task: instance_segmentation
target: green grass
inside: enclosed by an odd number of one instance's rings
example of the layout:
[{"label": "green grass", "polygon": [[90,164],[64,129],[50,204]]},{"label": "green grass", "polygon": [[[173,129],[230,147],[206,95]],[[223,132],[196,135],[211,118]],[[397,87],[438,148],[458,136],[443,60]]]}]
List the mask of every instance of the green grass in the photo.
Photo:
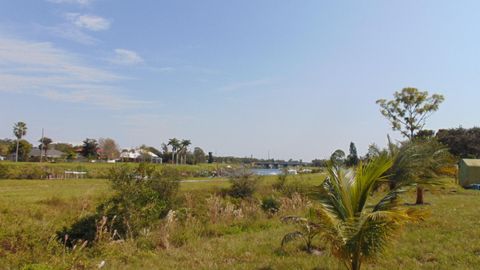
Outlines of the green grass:
[{"label": "green grass", "polygon": [[[192,225],[188,228],[180,228],[172,237],[186,240],[179,244],[172,240],[170,249],[154,248],[140,248],[140,240],[121,243],[102,243],[100,247],[79,252],[78,258],[71,254],[63,256],[63,247],[52,238],[56,231],[94,210],[95,205],[110,194],[108,180],[0,180],[0,269],[20,269],[26,265],[35,263],[50,266],[54,269],[70,269],[72,260],[81,261],[90,269],[104,259],[107,265],[102,269],[342,269],[337,261],[326,253],[322,256],[309,255],[299,248],[300,243],[290,243],[283,252],[279,249],[281,237],[294,228],[279,223],[279,216],[269,217],[260,214],[255,217],[237,221],[203,225],[203,233],[194,234],[198,228]],[[374,264],[367,265],[366,269],[477,269],[480,264],[480,192],[463,190],[449,187],[426,193],[426,201],[431,205],[423,206],[430,214],[426,221],[409,226]],[[187,193],[196,195],[194,205],[205,205],[204,200],[213,190],[227,187],[229,182],[182,183],[180,197]],[[263,179],[258,197],[268,195],[268,188],[275,180],[274,176]],[[323,177],[314,175],[303,177],[301,181],[307,185],[319,185]],[[155,242],[156,234],[146,235],[148,243]],[[405,195],[408,202],[414,202],[414,192]],[[323,246],[318,239],[315,245]]]},{"label": "green grass", "polygon": [[[64,178],[64,171],[77,171],[86,172],[86,178],[107,178],[111,169],[115,167],[122,166],[137,167],[138,163],[108,163],[70,162],[48,163],[46,162],[20,162],[0,161],[0,179],[45,179],[49,177],[52,178]],[[186,177],[196,177],[209,176],[214,171],[226,168],[227,164],[209,164],[187,165],[157,164],[149,164],[159,170],[167,169],[174,169],[180,172]]]}]

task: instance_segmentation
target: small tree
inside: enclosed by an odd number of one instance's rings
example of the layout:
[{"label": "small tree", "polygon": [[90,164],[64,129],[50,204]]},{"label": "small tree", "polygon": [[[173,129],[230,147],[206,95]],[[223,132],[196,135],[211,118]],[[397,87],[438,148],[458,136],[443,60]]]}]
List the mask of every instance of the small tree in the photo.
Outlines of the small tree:
[{"label": "small tree", "polygon": [[436,137],[439,141],[449,147],[450,152],[454,155],[460,158],[480,158],[480,128],[478,127],[467,129],[460,127],[459,128],[447,129],[442,129],[437,132]]},{"label": "small tree", "polygon": [[345,156],[346,158],[345,152],[339,149],[332,153],[332,154],[330,158],[330,161],[337,166],[340,166],[344,164],[345,162]]},{"label": "small tree", "polygon": [[349,155],[347,156],[347,160],[346,162],[348,166],[355,166],[358,164],[359,160],[357,152],[357,149],[354,143],[352,142],[351,141],[349,151]]},{"label": "small tree", "polygon": [[108,138],[100,138],[98,144],[99,150],[100,148],[101,157],[102,159],[106,159],[111,160],[119,158],[120,154],[119,148],[117,144],[114,139]]},{"label": "small tree", "polygon": [[85,157],[91,159],[97,158],[98,143],[97,142],[95,139],[92,139],[86,138],[83,142],[81,154]]},{"label": "small tree", "polygon": [[378,201],[369,197],[378,182],[382,180],[383,176],[393,163],[385,154],[365,164],[361,164],[354,169],[347,170],[334,166],[328,167],[328,176],[323,185],[321,192],[322,202],[317,208],[314,223],[319,231],[319,235],[330,248],[332,254],[343,262],[347,269],[354,270],[359,270],[364,262],[372,261],[376,256],[380,254],[398,233],[402,226],[409,222],[421,220],[423,215],[416,209],[404,207],[398,200],[398,190],[391,191]]},{"label": "small tree", "polygon": [[208,163],[210,164],[214,162],[213,154],[214,153],[210,152],[208,154]]},{"label": "small tree", "polygon": [[26,123],[22,122],[18,122],[14,124],[13,131],[14,134],[17,139],[16,142],[15,161],[18,162],[19,148],[19,142],[23,136],[25,136],[27,132],[27,128]]},{"label": "small tree", "polygon": [[9,151],[11,153],[15,153],[16,155],[16,161],[28,161],[30,150],[31,152],[32,146],[28,141],[27,141],[23,139],[19,140],[15,141],[17,142],[11,144]]},{"label": "small tree", "polygon": [[239,170],[230,177],[231,186],[229,191],[229,195],[235,198],[247,198],[252,196],[256,190],[259,181],[259,177],[250,172],[245,171],[243,170]]},{"label": "small tree", "polygon": [[434,112],[438,110],[440,104],[444,101],[444,96],[437,94],[429,95],[428,91],[420,91],[415,88],[405,88],[400,92],[395,92],[393,100],[388,101],[384,99],[379,99],[376,103],[380,105],[382,115],[386,117],[390,122],[393,130],[398,130],[406,137],[410,139],[414,138],[417,132],[423,129],[426,123],[426,119]]},{"label": "small tree", "polygon": [[1,139],[0,142],[0,156],[5,156],[9,154],[10,145],[12,144],[12,140],[8,139]]},{"label": "small tree", "polygon": [[199,147],[195,147],[193,153],[194,162],[195,164],[204,163],[206,162],[206,155],[204,151]]},{"label": "small tree", "polygon": [[313,250],[313,239],[321,233],[320,226],[312,221],[315,217],[315,211],[312,209],[310,209],[308,218],[306,218],[295,216],[288,216],[281,218],[282,222],[289,224],[294,224],[299,229],[295,231],[287,234],[283,238],[281,243],[282,249],[285,244],[292,241],[298,239],[302,239],[304,242],[307,250],[310,254]]}]

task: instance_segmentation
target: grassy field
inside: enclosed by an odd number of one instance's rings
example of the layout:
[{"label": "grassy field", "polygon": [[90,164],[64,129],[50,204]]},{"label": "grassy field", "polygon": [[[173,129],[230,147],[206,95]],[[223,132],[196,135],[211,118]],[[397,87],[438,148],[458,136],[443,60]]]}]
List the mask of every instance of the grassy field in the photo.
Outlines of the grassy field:
[{"label": "grassy field", "polygon": [[[282,236],[294,229],[279,222],[279,215],[289,213],[302,214],[306,207],[291,207],[277,216],[264,215],[257,211],[250,217],[239,218],[221,217],[219,221],[194,219],[170,231],[169,246],[155,244],[160,236],[160,232],[154,231],[135,241],[101,243],[99,247],[71,250],[65,249],[55,238],[55,232],[95,209],[96,204],[111,194],[108,181],[97,179],[82,180],[0,180],[0,269],[66,269],[96,269],[100,261],[105,261],[104,269],[344,269],[326,251],[320,256],[307,254],[300,248],[300,243],[291,243],[283,250],[279,249]],[[463,190],[458,188],[449,187],[427,192],[426,200],[431,205],[423,206],[430,214],[425,222],[408,226],[405,231],[374,265],[368,265],[367,269],[477,269],[480,264],[480,221],[478,213],[480,206],[480,192]],[[180,197],[191,198],[182,201],[183,206],[198,209],[209,206],[205,202],[212,192],[228,186],[228,181],[182,183]],[[320,184],[323,178],[318,174],[294,180],[310,186]],[[259,189],[259,197],[268,195],[270,185],[276,180],[272,177],[266,177]],[[413,193],[407,195],[406,199],[412,201],[414,197]],[[316,241],[316,246],[322,248],[322,242]]]},{"label": "grassy field", "polygon": [[[107,178],[111,169],[120,166],[137,167],[139,163],[105,163],[99,162],[95,163],[83,162],[60,162],[56,163],[38,162],[20,162],[0,161],[0,179],[60,179],[65,178],[65,171],[77,171],[87,173],[82,177],[91,179],[100,178]],[[149,164],[149,166],[153,166],[158,170],[176,170],[186,177],[206,177],[212,175],[212,172],[218,172],[226,169],[230,165],[224,164],[208,164],[186,165],[158,164]]]}]

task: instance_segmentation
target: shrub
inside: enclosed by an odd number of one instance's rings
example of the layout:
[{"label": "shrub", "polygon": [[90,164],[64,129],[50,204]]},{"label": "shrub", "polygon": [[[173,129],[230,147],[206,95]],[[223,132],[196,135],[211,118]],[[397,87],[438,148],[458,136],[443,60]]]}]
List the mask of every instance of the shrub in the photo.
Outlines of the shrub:
[{"label": "shrub", "polygon": [[267,197],[262,200],[262,204],[261,206],[264,211],[270,214],[274,214],[278,212],[280,208],[280,203],[275,198],[271,197]]},{"label": "shrub", "polygon": [[133,238],[139,235],[142,230],[150,229],[158,220],[166,215],[173,205],[174,198],[178,189],[178,178],[171,174],[167,175],[156,170],[150,165],[141,164],[136,169],[128,166],[121,166],[113,168],[110,173],[110,180],[113,188],[116,192],[113,196],[97,207],[96,214],[81,219],[70,227],[70,229],[65,228],[57,234],[63,242],[65,235],[69,235],[70,244],[80,239],[89,241],[98,240],[100,234],[105,235],[107,232],[111,239],[124,238]]},{"label": "shrub", "polygon": [[86,240],[91,243],[95,240],[96,232],[96,228],[97,230],[96,224],[98,219],[98,215],[90,215],[85,217],[84,217],[79,220],[73,224],[70,228],[65,227],[60,231],[57,232],[57,238],[65,245],[69,247],[73,247],[76,241],[81,240]]},{"label": "shrub", "polygon": [[257,189],[257,185],[259,181],[259,177],[249,172],[243,170],[232,174],[230,178],[231,186],[228,192],[229,195],[235,198],[247,198],[252,196]]}]

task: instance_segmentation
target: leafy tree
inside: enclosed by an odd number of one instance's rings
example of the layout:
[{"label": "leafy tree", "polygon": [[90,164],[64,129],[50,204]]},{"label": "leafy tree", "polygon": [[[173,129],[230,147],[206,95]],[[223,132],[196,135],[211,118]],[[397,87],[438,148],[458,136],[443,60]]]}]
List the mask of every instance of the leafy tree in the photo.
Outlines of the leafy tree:
[{"label": "leafy tree", "polygon": [[387,150],[383,150],[378,147],[379,146],[374,143],[373,143],[369,145],[366,156],[363,158],[368,161],[380,156],[380,155],[388,153],[385,151]]},{"label": "leafy tree", "polygon": [[459,128],[447,129],[442,129],[437,132],[436,137],[438,141],[449,147],[450,152],[454,155],[459,158],[480,158],[480,128],[476,127],[467,129],[460,127]]},{"label": "leafy tree", "polygon": [[330,246],[331,254],[341,260],[349,270],[359,270],[364,262],[372,260],[381,253],[397,234],[405,223],[421,220],[422,216],[418,210],[403,207],[398,198],[399,190],[394,190],[390,192],[377,202],[371,201],[370,195],[374,187],[391,166],[392,162],[385,154],[365,164],[359,165],[354,169],[346,170],[336,166],[329,166],[328,171],[328,177],[324,182],[322,189],[322,203],[317,207],[314,223],[318,228],[319,236]]},{"label": "leafy tree", "polygon": [[348,166],[356,166],[359,162],[358,154],[357,153],[357,149],[354,143],[352,141],[350,144],[349,150],[349,154],[347,157],[347,158],[346,162]]},{"label": "leafy tree", "polygon": [[[39,140],[40,143],[39,148],[41,150],[43,150],[45,158],[46,159],[48,158],[47,153],[49,149],[50,144],[53,142],[51,138],[45,137],[44,137]],[[40,157],[40,160],[42,160],[42,157]],[[42,153],[41,154],[42,156]]]},{"label": "leafy tree", "polygon": [[86,138],[83,142],[81,153],[84,157],[91,159],[96,159],[98,155],[97,150],[98,152],[98,144],[96,140],[94,139],[92,139]]},{"label": "leafy tree", "polygon": [[3,139],[1,140],[0,141],[0,156],[7,156],[9,153],[10,145],[12,144],[12,140],[8,139]]},{"label": "leafy tree", "polygon": [[16,157],[16,161],[28,161],[29,157],[29,153],[31,152],[32,146],[29,142],[23,139],[19,140],[16,140],[16,142],[11,144],[9,150],[11,154],[15,153]]},{"label": "leafy tree", "polygon": [[26,123],[22,122],[18,122],[14,124],[13,131],[14,134],[17,139],[15,155],[15,161],[18,162],[19,150],[19,142],[23,136],[25,136],[27,132],[27,128]]},{"label": "leafy tree", "polygon": [[117,143],[113,139],[109,138],[100,138],[98,142],[98,146],[100,154],[100,158],[104,159],[113,160],[119,158],[120,154],[120,151]]},{"label": "leafy tree", "polygon": [[433,138],[435,136],[435,132],[432,130],[420,130],[415,136],[415,138],[422,139],[426,139]]},{"label": "leafy tree", "polygon": [[194,164],[205,163],[206,161],[206,155],[204,151],[199,147],[195,147],[193,153]]},{"label": "leafy tree", "polygon": [[332,153],[332,154],[330,158],[330,161],[337,166],[340,166],[344,164],[345,162],[345,152],[339,149]]},{"label": "leafy tree", "polygon": [[377,100],[377,104],[379,104],[381,108],[381,113],[390,121],[393,130],[397,130],[401,132],[401,134],[410,139],[414,138],[417,132],[418,132],[424,128],[426,120],[432,113],[438,110],[440,104],[444,101],[444,96],[437,94],[429,95],[428,91],[420,91],[415,88],[405,88],[400,92],[394,92],[394,99],[389,101],[382,99]]}]

